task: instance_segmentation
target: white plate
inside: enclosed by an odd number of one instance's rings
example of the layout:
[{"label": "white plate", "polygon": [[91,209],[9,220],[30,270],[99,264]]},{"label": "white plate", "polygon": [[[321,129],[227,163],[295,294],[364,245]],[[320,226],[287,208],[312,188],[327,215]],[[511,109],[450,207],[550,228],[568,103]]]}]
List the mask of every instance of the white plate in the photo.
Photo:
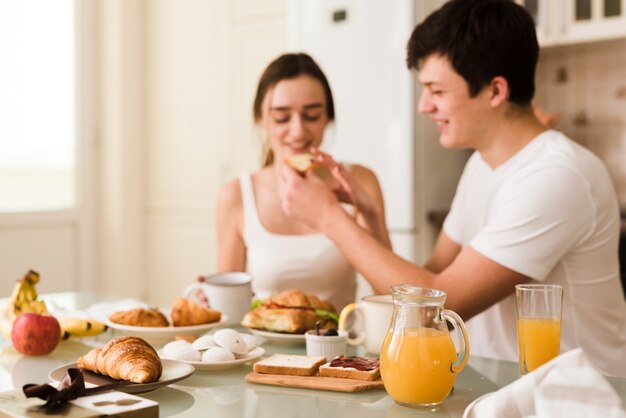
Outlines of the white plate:
[{"label": "white plate", "polygon": [[[162,375],[158,381],[150,383],[144,383],[142,384],[134,383],[114,389],[119,391],[132,394],[148,392],[184,379],[193,374],[195,370],[192,365],[178,361],[166,359],[162,359],[163,369]],[[113,383],[118,381],[107,376],[83,370],[84,379],[86,383],[90,383],[96,386]],[[68,369],[74,367],[78,367],[75,362],[57,368],[51,371],[48,376],[53,382],[59,382],[66,374]]]},{"label": "white plate", "polygon": [[305,345],[305,338],[304,334],[291,334],[279,333],[261,330],[249,328],[248,329],[251,334],[265,338],[267,341],[275,344],[288,345]]},{"label": "white plate", "polygon": [[130,335],[139,337],[151,343],[166,343],[175,339],[176,336],[184,336],[188,335],[197,336],[204,334],[210,329],[223,325],[229,319],[222,314],[220,321],[206,324],[187,326],[151,327],[135,326],[119,324],[106,320],[105,322],[108,327],[119,332],[124,335]]},{"label": "white plate", "polygon": [[192,365],[196,370],[201,371],[222,370],[236,367],[250,361],[255,360],[261,357],[266,351],[261,347],[256,347],[251,351],[244,357],[233,360],[216,362],[189,361],[177,360],[184,363]]}]

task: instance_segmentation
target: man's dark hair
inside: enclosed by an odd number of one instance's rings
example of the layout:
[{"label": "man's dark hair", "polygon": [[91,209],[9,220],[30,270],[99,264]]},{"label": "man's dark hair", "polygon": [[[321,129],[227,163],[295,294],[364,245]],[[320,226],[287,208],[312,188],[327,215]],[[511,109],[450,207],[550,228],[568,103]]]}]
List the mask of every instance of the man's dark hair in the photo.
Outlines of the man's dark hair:
[{"label": "man's dark hair", "polygon": [[473,97],[496,76],[502,76],[508,81],[510,92],[509,101],[522,106],[530,104],[535,91],[534,77],[539,52],[534,21],[528,12],[521,6],[510,0],[452,0],[430,15],[414,29],[407,46],[407,64],[409,68],[418,69],[422,60],[432,54],[440,54],[448,58],[453,68],[468,82],[470,96]]}]

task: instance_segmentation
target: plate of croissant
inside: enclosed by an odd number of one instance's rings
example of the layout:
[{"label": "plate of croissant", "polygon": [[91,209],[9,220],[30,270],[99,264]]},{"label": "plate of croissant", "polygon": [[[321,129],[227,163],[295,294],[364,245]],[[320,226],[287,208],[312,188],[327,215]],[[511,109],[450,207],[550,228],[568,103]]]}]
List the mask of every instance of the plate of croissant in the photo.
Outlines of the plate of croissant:
[{"label": "plate of croissant", "polygon": [[95,348],[78,358],[76,362],[56,368],[49,373],[49,377],[52,381],[59,382],[64,378],[69,368],[77,367],[82,369],[85,381],[88,385],[99,386],[120,381],[129,381],[130,383],[115,389],[124,392],[134,394],[148,392],[184,379],[194,373],[195,369],[192,365],[175,360],[161,359],[153,347],[143,339],[131,336],[122,336],[109,341],[101,348]]},{"label": "plate of croissant", "polygon": [[177,297],[172,305],[171,312],[164,312],[156,308],[149,309],[143,308],[137,308],[121,311],[113,312],[105,322],[110,328],[119,332],[124,335],[130,335],[140,337],[151,343],[165,343],[173,339],[177,336],[198,336],[204,334],[207,330],[222,325],[228,318],[220,312],[206,307],[190,299]]}]

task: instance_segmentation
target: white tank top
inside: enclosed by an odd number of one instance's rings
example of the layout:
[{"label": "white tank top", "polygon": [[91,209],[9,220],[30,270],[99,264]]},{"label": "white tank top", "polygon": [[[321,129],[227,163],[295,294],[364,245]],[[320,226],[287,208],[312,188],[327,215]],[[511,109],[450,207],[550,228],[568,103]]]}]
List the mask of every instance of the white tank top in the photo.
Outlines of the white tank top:
[{"label": "white tank top", "polygon": [[289,289],[299,289],[305,292],[314,294],[322,299],[331,301],[339,312],[345,305],[354,302],[356,290],[356,272],[335,244],[323,234],[284,235],[268,232],[262,224],[258,214],[252,184],[251,174],[242,174],[239,178],[243,203],[243,239],[246,247],[247,271],[253,276],[252,287],[256,298],[263,299],[281,291]]}]

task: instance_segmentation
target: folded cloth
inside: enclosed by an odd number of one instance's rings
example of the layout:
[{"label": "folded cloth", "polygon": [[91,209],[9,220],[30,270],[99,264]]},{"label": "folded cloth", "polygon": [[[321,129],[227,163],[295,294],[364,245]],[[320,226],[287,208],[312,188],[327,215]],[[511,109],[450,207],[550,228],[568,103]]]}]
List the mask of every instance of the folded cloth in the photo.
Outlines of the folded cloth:
[{"label": "folded cloth", "polygon": [[626,418],[626,412],[618,395],[606,379],[591,363],[581,349],[574,349],[559,356],[510,384],[493,393],[479,398],[466,408],[463,418],[488,418],[492,417],[521,418],[550,418],[555,417],[582,418],[595,417]]},{"label": "folded cloth", "polygon": [[56,316],[65,317],[74,317],[86,319],[95,319],[103,322],[106,321],[113,312],[118,311],[128,310],[136,308],[148,308],[147,304],[137,299],[128,298],[113,302],[101,302],[95,303],[83,310],[67,310],[51,301],[50,302],[46,301],[49,311]]}]

